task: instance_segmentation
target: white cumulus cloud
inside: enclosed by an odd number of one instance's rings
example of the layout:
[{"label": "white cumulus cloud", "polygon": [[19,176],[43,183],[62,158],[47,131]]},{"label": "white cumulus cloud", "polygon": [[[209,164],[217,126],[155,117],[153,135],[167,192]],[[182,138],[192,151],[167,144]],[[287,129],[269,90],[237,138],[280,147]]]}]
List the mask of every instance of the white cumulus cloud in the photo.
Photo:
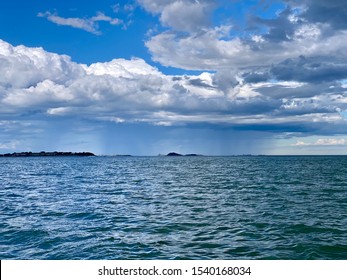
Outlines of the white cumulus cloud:
[{"label": "white cumulus cloud", "polygon": [[321,84],[311,88],[304,82],[249,82],[236,71],[228,69],[214,73],[203,72],[199,75],[166,75],[140,58],[134,58],[129,60],[121,59],[87,65],[75,63],[67,56],[47,52],[41,48],[30,48],[23,46],[15,46],[0,40],[0,61],[5,62],[0,64],[1,72],[5,74],[0,77],[0,121],[7,121],[25,116],[39,120],[65,117],[86,119],[119,123],[126,122],[143,122],[161,125],[174,125],[192,123],[207,123],[249,127],[249,129],[290,132],[299,130],[305,133],[334,131],[341,134],[345,131],[346,121],[339,113],[347,110],[347,90],[341,85]]}]

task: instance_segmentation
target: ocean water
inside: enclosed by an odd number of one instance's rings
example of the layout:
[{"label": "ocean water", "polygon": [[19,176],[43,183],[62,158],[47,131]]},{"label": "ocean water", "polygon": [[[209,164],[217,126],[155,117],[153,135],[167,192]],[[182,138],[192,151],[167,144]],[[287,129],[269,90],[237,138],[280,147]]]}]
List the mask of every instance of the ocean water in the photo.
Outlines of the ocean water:
[{"label": "ocean water", "polygon": [[0,158],[0,259],[347,259],[347,157],[329,156],[260,157],[48,157],[26,158]]}]

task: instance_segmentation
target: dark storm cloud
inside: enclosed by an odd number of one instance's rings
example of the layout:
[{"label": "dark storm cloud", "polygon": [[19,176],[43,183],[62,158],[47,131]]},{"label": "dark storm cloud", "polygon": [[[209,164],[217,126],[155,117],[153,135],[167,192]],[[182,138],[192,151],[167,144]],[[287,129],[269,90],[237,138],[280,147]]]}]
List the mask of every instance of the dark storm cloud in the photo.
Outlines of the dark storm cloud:
[{"label": "dark storm cloud", "polygon": [[347,78],[347,61],[341,61],[333,57],[315,57],[307,58],[303,56],[298,57],[300,58],[291,59],[291,58],[271,67],[270,72],[274,78],[278,80],[289,81],[296,81],[314,83],[319,83],[339,80]]},{"label": "dark storm cloud", "polygon": [[249,16],[248,24],[250,29],[255,29],[263,27],[267,27],[268,31],[264,36],[267,40],[276,42],[287,41],[291,39],[295,31],[296,27],[299,23],[294,23],[289,19],[292,12],[290,8],[287,8],[279,13],[278,17],[273,19],[265,19],[258,16],[254,16],[250,15]]},{"label": "dark storm cloud", "polygon": [[269,72],[262,72],[258,71],[260,72],[249,72],[243,73],[243,78],[246,83],[255,83],[264,82],[269,80],[273,77],[272,76]]},{"label": "dark storm cloud", "polygon": [[197,87],[200,87],[213,89],[214,87],[205,83],[206,82],[198,78],[193,78],[189,80],[189,84]]},{"label": "dark storm cloud", "polygon": [[338,83],[328,83],[310,84],[306,83],[294,87],[278,84],[277,85],[265,86],[258,88],[257,91],[263,95],[276,99],[280,99],[287,98],[285,99],[300,98],[311,98],[325,94],[333,94],[337,95],[342,94],[346,90]]},{"label": "dark storm cloud", "polygon": [[302,17],[311,22],[327,23],[331,25],[335,29],[347,29],[347,1],[343,0],[307,0],[305,1],[301,1],[307,5],[307,9],[303,12]]},{"label": "dark storm cloud", "polygon": [[294,81],[310,83],[315,83],[313,84],[331,82],[342,80],[347,78],[347,62],[344,58],[338,59],[340,58],[332,56],[318,57],[310,57],[300,56],[296,58],[289,58],[277,64],[273,64],[268,70],[264,69],[256,72],[247,72],[243,73],[243,78],[245,82],[250,83],[264,82],[273,79],[283,81]]}]

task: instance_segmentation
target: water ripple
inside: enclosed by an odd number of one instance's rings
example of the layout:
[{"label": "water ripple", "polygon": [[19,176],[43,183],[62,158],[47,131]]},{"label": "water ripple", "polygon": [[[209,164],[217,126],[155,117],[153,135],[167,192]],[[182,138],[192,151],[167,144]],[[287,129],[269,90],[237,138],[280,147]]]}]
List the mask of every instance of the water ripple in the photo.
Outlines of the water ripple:
[{"label": "water ripple", "polygon": [[347,259],[347,157],[182,157],[178,158],[160,157],[98,157],[90,158],[0,158],[0,258],[5,259]]}]

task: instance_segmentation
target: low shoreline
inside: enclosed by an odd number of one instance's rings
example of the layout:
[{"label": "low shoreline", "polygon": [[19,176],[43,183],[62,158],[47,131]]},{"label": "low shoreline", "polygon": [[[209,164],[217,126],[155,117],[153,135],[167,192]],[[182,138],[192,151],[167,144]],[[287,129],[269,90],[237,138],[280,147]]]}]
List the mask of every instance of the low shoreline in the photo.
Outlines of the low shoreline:
[{"label": "low shoreline", "polygon": [[58,151],[51,152],[47,152],[41,151],[43,152],[16,152],[12,153],[0,154],[0,157],[45,157],[50,156],[48,157],[67,156],[94,156],[96,155],[90,152],[56,152]]}]

